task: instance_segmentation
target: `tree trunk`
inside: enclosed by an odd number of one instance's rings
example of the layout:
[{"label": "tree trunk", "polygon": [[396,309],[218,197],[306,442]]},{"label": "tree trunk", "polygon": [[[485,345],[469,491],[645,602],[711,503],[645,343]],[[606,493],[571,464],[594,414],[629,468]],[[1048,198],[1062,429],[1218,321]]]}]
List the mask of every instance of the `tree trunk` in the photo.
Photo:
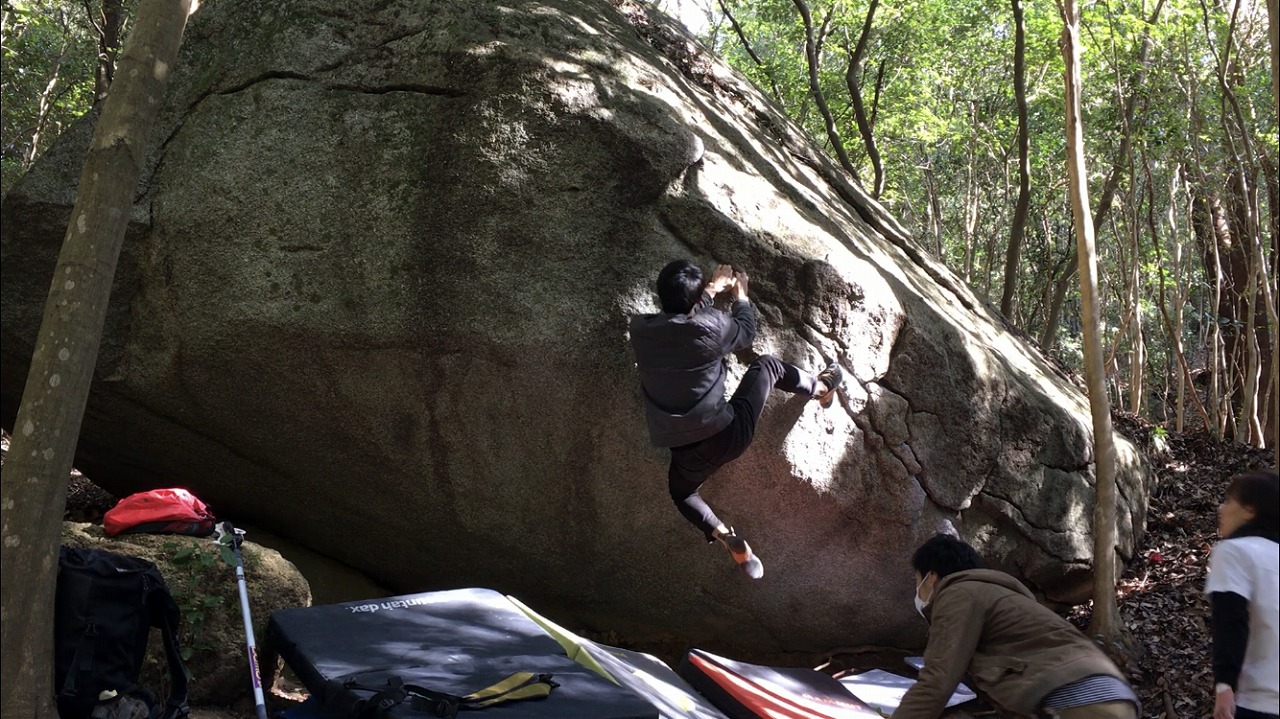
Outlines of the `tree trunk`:
[{"label": "tree trunk", "polygon": [[1245,325],[1242,339],[1245,347],[1242,402],[1241,411],[1237,417],[1236,433],[1237,441],[1260,447],[1265,446],[1265,441],[1261,435],[1261,426],[1259,420],[1259,397],[1260,352],[1255,321],[1257,308],[1256,300],[1260,290],[1258,286],[1258,277],[1261,267],[1252,261],[1246,286],[1246,300]]},{"label": "tree trunk", "polygon": [[[1129,88],[1129,97],[1125,104],[1123,120],[1126,125],[1131,126],[1136,112],[1140,91],[1144,87],[1153,43],[1150,30],[1156,22],[1164,4],[1164,0],[1158,0],[1151,16],[1144,27],[1143,38],[1139,54],[1137,72]],[[1124,173],[1132,134],[1125,132],[1102,190],[1093,218],[1093,231],[1095,235],[1104,222]],[[1055,341],[1065,296],[1071,285],[1071,281],[1078,268],[1077,259],[1073,256],[1055,282],[1054,293],[1039,341],[1041,347],[1046,350],[1050,349]]]},{"label": "tree trunk", "polygon": [[[1223,188],[1225,199],[1212,190],[1198,194],[1194,202],[1194,224],[1207,279],[1212,283],[1215,316],[1213,344],[1219,359],[1214,365],[1217,370],[1212,397],[1220,399],[1216,421],[1219,437],[1258,444],[1264,441],[1250,419],[1275,367],[1267,304],[1260,295],[1266,290],[1255,278],[1259,265],[1254,245],[1261,242],[1249,219],[1253,212],[1245,206],[1250,203],[1248,184],[1243,181],[1239,171],[1232,171]],[[1262,384],[1251,380],[1250,368],[1254,363]],[[1210,187],[1211,180],[1201,178],[1201,187]]]},{"label": "tree trunk", "polygon": [[[1128,218],[1126,222],[1132,253],[1132,260],[1126,281],[1126,294],[1133,320],[1130,329],[1129,387],[1130,391],[1129,402],[1130,412],[1144,417],[1145,396],[1144,387],[1146,356],[1141,308],[1142,260],[1139,217],[1141,199],[1138,194],[1138,181],[1131,142],[1128,174],[1132,179],[1129,186]],[[1130,129],[1126,125],[1124,132],[1130,135]],[[1153,241],[1159,242],[1153,231]]]},{"label": "tree trunk", "polygon": [[[1220,53],[1214,48],[1209,6],[1201,0],[1202,16],[1207,40],[1217,62],[1215,75],[1221,95],[1221,136],[1230,167],[1226,185],[1226,224],[1230,231],[1225,236],[1226,263],[1219,266],[1229,275],[1219,284],[1224,288],[1228,305],[1219,309],[1221,317],[1230,319],[1230,331],[1226,336],[1225,356],[1234,381],[1226,387],[1233,405],[1238,408],[1234,423],[1224,420],[1224,430],[1231,430],[1234,440],[1263,447],[1266,441],[1258,419],[1260,374],[1269,378],[1274,372],[1274,356],[1267,310],[1259,305],[1257,278],[1262,268],[1254,261],[1253,244],[1260,241],[1261,221],[1255,178],[1258,174],[1249,124],[1231,86],[1243,82],[1234,71],[1231,55],[1241,4],[1232,5],[1225,42]],[[1207,182],[1205,188],[1216,186]]]},{"label": "tree trunk", "polygon": [[1280,0],[1267,0],[1268,23],[1269,31],[1268,36],[1270,47],[1272,88],[1273,98],[1273,110],[1280,118],[1280,36]]},{"label": "tree trunk", "polygon": [[1018,119],[1017,141],[1019,156],[1019,192],[1012,223],[1006,257],[1003,293],[1001,301],[1001,313],[1012,320],[1018,282],[1018,267],[1030,200],[1029,134],[1026,93],[1025,62],[1025,24],[1022,0],[1012,0],[1012,7],[1015,24],[1015,48],[1013,68],[1013,77]]},{"label": "tree trunk", "polygon": [[762,69],[769,81],[773,97],[779,106],[783,106],[783,99],[776,81],[772,68],[758,56],[735,17],[730,11],[725,0],[719,0],[720,9],[729,21],[739,40],[754,63]]},{"label": "tree trunk", "polygon": [[122,74],[104,103],[78,186],[77,197],[51,285],[0,486],[0,533],[3,537],[0,561],[0,611],[4,617],[0,642],[0,713],[5,719],[54,717],[52,678],[52,612],[60,531],[69,474],[94,370],[112,282],[147,147],[147,137],[155,119],[190,10],[190,0],[143,0],[121,63]]},{"label": "tree trunk", "polygon": [[1089,210],[1087,180],[1080,113],[1081,107],[1079,21],[1075,0],[1064,0],[1059,5],[1064,24],[1061,46],[1065,64],[1064,80],[1066,97],[1066,131],[1069,192],[1076,238],[1082,302],[1086,385],[1089,393],[1095,448],[1096,498],[1094,517],[1094,579],[1093,612],[1088,633],[1099,639],[1109,654],[1116,654],[1125,643],[1115,595],[1116,567],[1116,455],[1105,383],[1100,332],[1100,304],[1097,292],[1097,259],[1093,227]]},{"label": "tree trunk", "polygon": [[[809,7],[804,0],[792,0],[801,15],[805,31],[805,45],[810,93],[822,117],[827,136],[840,163],[858,186],[862,184],[856,169],[850,161],[821,88],[819,75],[821,55],[820,51],[821,36],[815,37],[812,18]],[[824,21],[823,36],[827,25]]]},{"label": "tree trunk", "polygon": [[1213,314],[1208,345],[1210,356],[1210,381],[1208,395],[1211,404],[1210,415],[1213,423],[1211,430],[1222,440],[1225,436],[1225,430],[1234,414],[1231,401],[1233,381],[1224,338],[1223,324],[1231,322],[1229,317],[1234,315],[1229,306],[1229,294],[1224,287],[1224,268],[1221,247],[1230,245],[1230,233],[1221,205],[1216,196],[1201,192],[1192,199],[1192,222],[1211,291],[1210,298]]},{"label": "tree trunk", "polygon": [[1271,71],[1271,86],[1273,97],[1273,111],[1276,117],[1280,117],[1280,36],[1280,0],[1267,0],[1268,32],[1268,39],[1270,47]]},{"label": "tree trunk", "polygon": [[[976,231],[979,212],[979,203],[977,183],[977,172],[975,168],[973,142],[966,149],[966,181],[964,198],[963,253],[962,272],[964,281],[968,284],[973,282],[973,274]],[[971,119],[976,115],[975,103],[971,103]],[[976,125],[976,121],[972,121],[971,127]]]},{"label": "tree trunk", "polygon": [[67,40],[63,46],[52,68],[49,80],[41,94],[37,109],[36,123],[30,139],[30,143],[22,159],[22,165],[24,169],[28,168],[40,154],[40,145],[44,129],[46,125],[56,99],[55,90],[61,77],[61,67],[71,48],[71,41]]},{"label": "tree trunk", "polygon": [[[1280,314],[1277,310],[1276,283],[1280,278],[1280,197],[1280,183],[1276,167],[1267,152],[1260,152],[1259,157],[1270,210],[1268,214],[1268,230],[1271,240],[1270,247],[1264,249],[1261,235],[1257,239],[1256,251],[1260,256],[1259,262],[1264,269],[1263,284],[1265,306],[1268,312],[1269,331],[1269,368],[1264,368],[1263,374],[1266,386],[1262,393],[1267,411],[1267,416],[1263,423],[1264,434],[1273,450],[1273,465],[1280,464],[1280,373],[1276,371],[1277,354],[1280,350]],[[1273,52],[1276,46],[1275,28],[1274,24],[1272,28]]]},{"label": "tree trunk", "polygon": [[[1175,415],[1175,431],[1179,433],[1184,432],[1185,420],[1186,392],[1190,389],[1194,393],[1194,386],[1187,371],[1182,342],[1184,327],[1183,312],[1186,302],[1187,293],[1183,279],[1183,241],[1178,222],[1177,204],[1179,179],[1182,169],[1173,171],[1169,187],[1167,207],[1167,218],[1173,244],[1172,275],[1174,287],[1174,303],[1176,320],[1169,331],[1171,347],[1178,362],[1179,371],[1177,373]],[[1160,307],[1162,316],[1168,325],[1168,313],[1165,306],[1165,276],[1163,271],[1160,275]],[[1156,247],[1158,252],[1159,246],[1157,242]]]},{"label": "tree trunk", "polygon": [[[1261,301],[1264,310],[1250,309],[1250,326],[1255,319],[1262,319],[1266,324],[1262,328],[1248,327],[1247,334],[1252,342],[1252,352],[1250,368],[1256,383],[1250,390],[1255,398],[1253,418],[1256,446],[1276,448],[1277,442],[1274,432],[1277,411],[1274,405],[1276,379],[1275,364],[1275,350],[1277,346],[1277,335],[1280,330],[1280,318],[1277,311],[1272,278],[1268,270],[1261,238],[1256,232],[1252,239],[1252,263],[1254,271],[1251,282],[1257,287],[1249,292],[1251,301]],[[1269,343],[1267,347],[1261,346],[1264,339]]]},{"label": "tree trunk", "polygon": [[98,60],[95,70],[95,100],[101,100],[105,98],[114,76],[117,55],[119,48],[119,38],[124,16],[122,0],[102,0],[102,15],[99,21],[94,23],[98,36]]},{"label": "tree trunk", "polygon": [[866,110],[861,91],[861,80],[863,61],[879,0],[871,0],[858,41],[852,51],[845,47],[850,57],[846,73],[846,81],[855,118],[874,172],[874,183],[871,196],[878,200],[883,194],[885,179],[882,161],[874,136],[874,128]]},{"label": "tree trunk", "polygon": [[921,163],[923,188],[925,192],[925,213],[926,229],[933,239],[933,250],[938,258],[945,263],[945,257],[942,244],[942,220],[937,188],[930,158],[926,149],[922,145],[921,149],[924,156]]}]

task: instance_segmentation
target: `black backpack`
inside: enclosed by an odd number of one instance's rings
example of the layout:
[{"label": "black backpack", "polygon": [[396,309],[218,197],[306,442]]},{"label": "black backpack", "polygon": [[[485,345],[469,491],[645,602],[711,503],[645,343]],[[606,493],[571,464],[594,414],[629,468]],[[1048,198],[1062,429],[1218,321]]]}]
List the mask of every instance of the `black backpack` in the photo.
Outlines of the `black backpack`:
[{"label": "black backpack", "polygon": [[[187,719],[188,675],[182,662],[175,633],[180,611],[155,564],[143,559],[101,551],[62,546],[55,598],[55,690],[60,719],[87,719],[92,717],[136,717],[145,710],[145,719]],[[170,677],[170,694],[167,704],[160,705],[154,694],[138,683],[152,626],[161,630]]]}]

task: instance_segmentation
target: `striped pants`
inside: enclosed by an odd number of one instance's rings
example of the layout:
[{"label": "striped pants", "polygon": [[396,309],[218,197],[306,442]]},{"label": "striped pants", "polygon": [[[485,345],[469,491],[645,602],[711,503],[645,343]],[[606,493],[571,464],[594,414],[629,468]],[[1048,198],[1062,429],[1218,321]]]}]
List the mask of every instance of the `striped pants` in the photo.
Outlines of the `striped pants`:
[{"label": "striped pants", "polygon": [[1068,708],[1052,709],[1043,709],[1045,716],[1055,719],[1138,719],[1137,708],[1129,701],[1112,701]]}]

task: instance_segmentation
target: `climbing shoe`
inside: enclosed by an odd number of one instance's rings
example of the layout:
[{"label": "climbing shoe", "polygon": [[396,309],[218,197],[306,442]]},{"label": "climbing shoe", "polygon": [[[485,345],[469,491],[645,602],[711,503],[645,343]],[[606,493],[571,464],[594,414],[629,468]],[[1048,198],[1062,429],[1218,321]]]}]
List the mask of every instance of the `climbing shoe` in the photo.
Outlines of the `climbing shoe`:
[{"label": "climbing shoe", "polygon": [[825,386],[827,390],[815,393],[814,397],[823,408],[829,407],[833,402],[838,390],[842,386],[844,379],[844,372],[839,364],[833,362],[817,375],[817,380]]},{"label": "climbing shoe", "polygon": [[761,579],[764,573],[762,561],[755,556],[746,540],[730,528],[729,533],[718,538],[721,543],[725,545],[734,561],[744,573],[752,579]]}]

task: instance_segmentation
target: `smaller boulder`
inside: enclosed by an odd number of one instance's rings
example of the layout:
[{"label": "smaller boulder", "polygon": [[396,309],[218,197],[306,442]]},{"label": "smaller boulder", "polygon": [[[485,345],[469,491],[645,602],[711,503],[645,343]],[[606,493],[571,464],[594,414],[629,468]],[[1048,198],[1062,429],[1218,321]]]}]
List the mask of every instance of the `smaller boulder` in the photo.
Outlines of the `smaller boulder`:
[{"label": "smaller boulder", "polygon": [[[178,634],[184,660],[191,677],[189,702],[193,705],[229,706],[253,694],[235,569],[212,539],[174,535],[134,534],[106,537],[100,524],[64,522],[62,540],[65,545],[140,557],[156,564],[182,613]],[[267,620],[275,610],[312,604],[309,584],[295,566],[276,551],[245,540],[242,549],[248,595],[256,640],[261,643]],[[140,682],[156,691],[162,698],[168,695],[168,673],[158,632],[154,632]],[[270,675],[264,684],[264,691],[279,672],[279,665],[263,669]]]}]

